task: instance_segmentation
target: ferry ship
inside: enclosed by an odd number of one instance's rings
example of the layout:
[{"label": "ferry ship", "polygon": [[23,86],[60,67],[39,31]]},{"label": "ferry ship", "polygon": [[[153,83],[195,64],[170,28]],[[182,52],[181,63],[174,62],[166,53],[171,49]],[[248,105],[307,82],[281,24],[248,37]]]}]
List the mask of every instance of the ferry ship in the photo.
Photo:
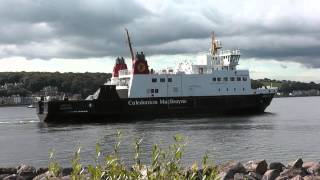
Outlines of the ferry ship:
[{"label": "ferry ship", "polygon": [[38,102],[37,109],[37,113],[41,121],[62,123],[71,122],[117,122],[123,120],[137,120],[147,118],[178,117],[191,116],[208,116],[220,114],[225,115],[243,113],[251,114],[256,113],[262,113],[270,103],[277,90],[274,88],[264,88],[252,89],[249,71],[237,69],[241,53],[239,49],[233,50],[223,50],[220,41],[215,39],[214,32],[212,35],[212,41],[210,51],[199,55],[195,63],[181,62],[174,68],[168,68],[157,71],[150,69],[144,52],[138,52],[134,55],[130,37],[127,28],[126,33],[132,61],[132,67],[128,68],[124,58],[117,58],[114,66],[111,80],[100,87],[94,94],[89,96],[86,100],[75,101],[66,99],[60,100],[45,101],[44,99]]}]

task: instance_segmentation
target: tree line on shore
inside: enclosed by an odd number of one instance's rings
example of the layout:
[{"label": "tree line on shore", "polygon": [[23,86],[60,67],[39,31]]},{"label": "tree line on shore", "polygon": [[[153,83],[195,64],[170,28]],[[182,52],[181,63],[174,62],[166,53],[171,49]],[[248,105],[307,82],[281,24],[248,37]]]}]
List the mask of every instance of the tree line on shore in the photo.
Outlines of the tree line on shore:
[{"label": "tree line on shore", "polygon": [[[74,73],[70,72],[66,73],[54,72],[0,72],[0,96],[7,96],[16,95],[25,96],[33,94],[38,92],[46,86],[50,86],[57,87],[60,92],[68,93],[73,94],[80,94],[84,98],[90,94],[94,93],[99,87],[101,85],[111,78],[111,73]],[[288,95],[294,91],[301,90],[320,90],[320,83],[310,82],[302,82],[282,80],[273,80],[265,78],[266,79],[251,80],[252,84],[252,88],[257,88],[265,86],[269,86],[278,87],[279,92],[283,93],[284,97]],[[3,88],[4,85],[10,83],[20,84],[14,88],[8,89]]]},{"label": "tree line on shore", "polygon": [[68,72],[70,73],[50,72],[0,72],[0,87],[6,84],[10,83],[21,84],[15,87],[17,88],[12,88],[9,90],[4,89],[0,90],[0,96],[4,96],[17,95],[24,96],[39,92],[41,90],[46,86],[50,86],[57,87],[60,92],[68,93],[73,94],[80,94],[85,97],[93,93],[104,83],[111,77],[111,73],[76,73]]}]

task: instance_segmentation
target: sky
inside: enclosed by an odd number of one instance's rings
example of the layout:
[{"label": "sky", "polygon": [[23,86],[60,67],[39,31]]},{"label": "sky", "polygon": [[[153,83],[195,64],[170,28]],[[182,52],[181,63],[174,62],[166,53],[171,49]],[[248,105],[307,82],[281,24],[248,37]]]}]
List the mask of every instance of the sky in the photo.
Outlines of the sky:
[{"label": "sky", "polygon": [[316,0],[303,1],[299,0],[205,0],[201,1],[181,0],[21,0],[0,0],[0,71],[28,71],[93,72],[111,72],[116,56],[124,56],[130,65],[129,51],[126,40],[124,28],[128,28],[133,42],[134,51],[145,51],[150,66],[155,69],[160,69],[168,66],[172,67],[180,61],[188,60],[194,61],[198,53],[206,51],[210,48],[211,32],[215,32],[217,39],[221,39],[224,49],[232,49],[239,48],[242,55],[239,68],[249,70],[253,79],[264,78],[320,82],[320,1]]}]

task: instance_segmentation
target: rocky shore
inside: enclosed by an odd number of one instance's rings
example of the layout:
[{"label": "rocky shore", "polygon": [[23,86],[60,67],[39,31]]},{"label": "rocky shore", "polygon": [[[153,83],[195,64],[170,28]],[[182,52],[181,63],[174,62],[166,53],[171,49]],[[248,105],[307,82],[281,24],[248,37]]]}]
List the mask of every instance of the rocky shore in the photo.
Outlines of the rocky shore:
[{"label": "rocky shore", "polygon": [[[275,180],[320,180],[320,162],[305,162],[304,163],[302,159],[298,159],[286,165],[280,162],[272,162],[268,164],[265,160],[260,160],[250,161],[243,164],[239,162],[235,161],[231,161],[216,167],[218,175],[218,179],[225,180]],[[37,168],[23,164],[17,167],[0,167],[0,180],[45,180],[49,179],[60,180],[71,180],[72,168],[61,168],[59,172],[59,176],[57,177],[50,172],[48,168]],[[203,179],[203,169],[199,169],[196,174],[191,177],[192,172],[191,168],[188,168],[182,172],[187,179]],[[85,179],[91,179],[91,176],[87,168],[83,168],[81,172],[85,176],[81,176]],[[143,177],[139,179],[145,179],[143,174],[145,172],[142,167],[141,173]]]}]

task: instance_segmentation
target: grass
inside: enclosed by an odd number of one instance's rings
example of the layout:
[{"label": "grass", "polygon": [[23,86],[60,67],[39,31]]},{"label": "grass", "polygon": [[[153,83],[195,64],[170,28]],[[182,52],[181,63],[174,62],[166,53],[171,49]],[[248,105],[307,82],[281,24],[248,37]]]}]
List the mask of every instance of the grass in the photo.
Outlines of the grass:
[{"label": "grass", "polygon": [[[133,180],[137,179],[158,180],[178,180],[182,179],[193,180],[213,180],[218,179],[218,175],[217,168],[209,158],[207,154],[204,155],[200,167],[196,162],[188,167],[183,167],[181,162],[186,144],[186,138],[181,135],[176,135],[173,137],[174,143],[163,149],[158,146],[157,144],[153,145],[149,165],[142,164],[140,160],[142,139],[136,139],[134,146],[134,163],[132,167],[128,167],[121,159],[119,152],[121,141],[121,134],[118,130],[117,135],[117,140],[113,147],[113,152],[101,158],[101,148],[100,144],[96,143],[94,162],[86,168],[81,164],[80,157],[81,147],[77,148],[71,161],[72,168],[71,179],[76,180],[85,180],[83,179],[99,180],[103,179],[110,180]],[[54,177],[61,177],[61,167],[54,157],[54,153],[52,150],[49,154],[49,162],[48,166],[50,174]]]}]

